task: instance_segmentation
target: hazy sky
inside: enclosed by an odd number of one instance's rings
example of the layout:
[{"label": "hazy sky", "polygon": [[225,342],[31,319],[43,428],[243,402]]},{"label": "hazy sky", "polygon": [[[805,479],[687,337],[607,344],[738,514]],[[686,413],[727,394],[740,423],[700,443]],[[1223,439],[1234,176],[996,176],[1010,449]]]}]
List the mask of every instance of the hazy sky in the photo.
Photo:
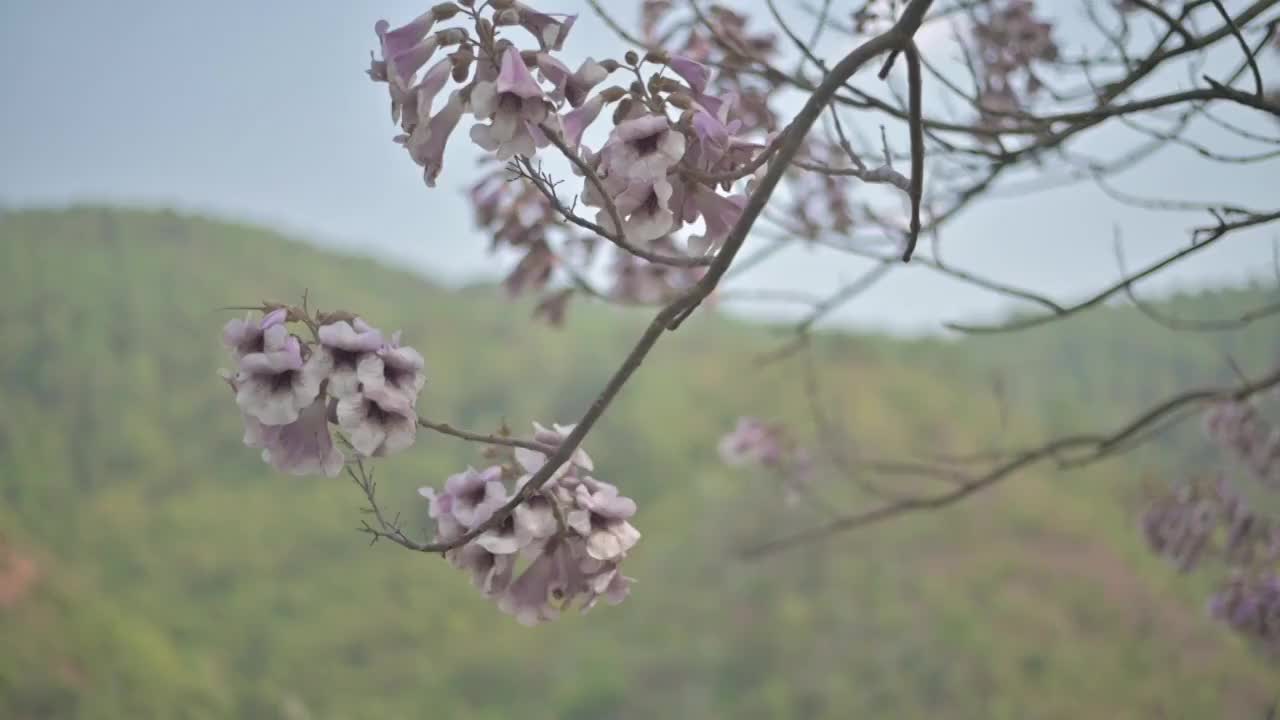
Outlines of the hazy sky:
[{"label": "hazy sky", "polygon": [[[385,90],[364,75],[378,17],[402,23],[425,9],[431,2],[372,0],[358,2],[133,0],[7,0],[0,5],[0,98],[0,202],[9,205],[104,201],[197,209],[266,223],[298,234],[393,259],[451,282],[503,272],[510,260],[498,262],[486,254],[487,240],[474,231],[460,190],[473,178],[474,153],[461,132],[454,138],[440,187],[430,192],[401,148],[393,144]],[[1186,217],[1145,213],[1117,206],[1089,185],[1030,197],[989,201],[948,227],[943,253],[952,264],[1069,299],[1117,278],[1111,246],[1113,224],[1124,228],[1132,266],[1187,242]],[[921,267],[900,271],[838,315],[841,322],[916,330],[1005,308],[1005,301],[941,280]],[[1280,181],[1272,164],[1214,169],[1183,149],[1169,148],[1142,170],[1121,176],[1115,184],[1133,192],[1274,207]],[[1254,232],[1229,241],[1148,288],[1231,282],[1266,273],[1271,261],[1271,234]],[[744,278],[739,286],[829,290],[866,267],[831,254],[797,251]],[[578,0],[541,0],[539,7],[583,13],[570,41],[571,57],[620,55],[622,49]],[[939,45],[935,62],[946,64],[947,48]],[[879,117],[866,119],[864,129],[874,133]],[[609,0],[609,6],[630,9],[634,3]],[[1103,143],[1091,148],[1105,157],[1109,148]]]}]

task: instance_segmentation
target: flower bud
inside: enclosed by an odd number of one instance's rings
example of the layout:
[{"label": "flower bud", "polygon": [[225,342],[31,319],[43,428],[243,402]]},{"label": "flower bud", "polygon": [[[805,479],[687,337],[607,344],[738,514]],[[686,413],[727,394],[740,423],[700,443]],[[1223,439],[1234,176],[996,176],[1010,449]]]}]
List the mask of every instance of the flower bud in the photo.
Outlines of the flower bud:
[{"label": "flower bud", "polygon": [[477,34],[481,43],[482,47],[487,48],[493,43],[494,35],[492,22],[487,18],[480,18],[476,24]]},{"label": "flower bud", "polygon": [[455,3],[449,2],[444,2],[434,6],[431,11],[433,18],[437,21],[449,20],[460,12],[460,8]]},{"label": "flower bud", "polygon": [[682,110],[689,110],[693,105],[693,100],[686,94],[677,92],[669,95],[666,99],[673,106]]},{"label": "flower bud", "polygon": [[489,4],[490,6],[499,11],[512,8],[514,7],[514,0],[491,0]]},{"label": "flower bud", "polygon": [[617,105],[612,119],[615,126],[626,120],[631,111],[634,103],[632,98],[628,96],[623,98]]},{"label": "flower bud", "polygon": [[664,51],[660,49],[654,49],[648,51],[645,56],[645,60],[651,62],[662,64],[668,63],[670,59],[669,55]]},{"label": "flower bud", "polygon": [[460,83],[464,83],[469,76],[470,72],[470,67],[475,58],[474,53],[469,46],[463,46],[460,50],[450,55],[452,63],[452,77],[455,82]]},{"label": "flower bud", "polygon": [[604,89],[599,93],[605,103],[615,103],[627,96],[628,91],[620,86],[615,85]]},{"label": "flower bud", "polygon": [[616,60],[610,59],[606,59],[599,62],[600,66],[604,68],[606,72],[611,73],[617,71],[622,66]]},{"label": "flower bud", "polygon": [[630,50],[625,53],[624,57],[624,61],[629,65],[634,66],[639,63],[640,59],[637,53]]},{"label": "flower bud", "polygon": [[507,8],[496,13],[494,17],[494,24],[497,26],[511,26],[520,24],[520,12],[515,8]]},{"label": "flower bud", "polygon": [[438,45],[442,46],[455,45],[459,45],[463,43],[469,38],[466,30],[462,28],[450,28],[444,30],[438,31],[435,35]]}]

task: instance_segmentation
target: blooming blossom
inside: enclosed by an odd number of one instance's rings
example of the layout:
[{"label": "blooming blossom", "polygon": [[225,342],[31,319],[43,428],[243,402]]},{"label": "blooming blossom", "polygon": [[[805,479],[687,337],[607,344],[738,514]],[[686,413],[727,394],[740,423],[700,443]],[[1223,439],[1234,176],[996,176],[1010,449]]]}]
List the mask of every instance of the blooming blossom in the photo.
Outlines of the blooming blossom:
[{"label": "blooming blossom", "polygon": [[274,325],[264,332],[263,351],[250,353],[240,359],[239,370],[235,378],[237,403],[243,411],[265,425],[285,425],[297,420],[300,411],[314,402],[319,393],[319,382],[313,373],[305,372],[300,342],[281,325]]},{"label": "blooming blossom", "polygon": [[320,326],[318,332],[319,342],[315,348],[311,366],[313,370],[326,376],[329,382],[327,391],[334,397],[346,397],[359,391],[358,365],[364,357],[372,355],[385,343],[381,332],[369,325],[362,318],[355,318],[349,321],[341,320]]},{"label": "blooming blossom", "polygon": [[424,360],[421,354],[413,348],[399,345],[399,334],[397,333],[389,344],[384,344],[374,352],[360,356],[356,368],[356,377],[361,388],[366,392],[372,389],[384,389],[393,394],[400,396],[410,408],[416,406],[417,396],[425,384]]},{"label": "blooming blossom", "polygon": [[381,456],[401,451],[411,446],[416,439],[417,417],[408,399],[402,394],[386,387],[365,387],[360,393],[338,399],[336,406],[337,424],[346,434],[353,448],[363,456]]},{"label": "blooming blossom", "polygon": [[601,151],[601,169],[606,175],[631,181],[656,181],[664,178],[669,170],[680,161],[685,151],[685,137],[671,127],[668,118],[657,115],[643,115],[621,123],[615,127]]},{"label": "blooming blossom", "polygon": [[532,155],[537,148],[547,145],[546,137],[537,127],[549,116],[549,103],[543,91],[526,66],[518,50],[510,46],[502,55],[499,73],[494,81],[483,81],[476,83],[471,92],[471,109],[476,118],[491,120],[489,125],[475,125],[470,132],[473,141],[487,151],[495,152],[498,159],[504,160],[516,155]]}]

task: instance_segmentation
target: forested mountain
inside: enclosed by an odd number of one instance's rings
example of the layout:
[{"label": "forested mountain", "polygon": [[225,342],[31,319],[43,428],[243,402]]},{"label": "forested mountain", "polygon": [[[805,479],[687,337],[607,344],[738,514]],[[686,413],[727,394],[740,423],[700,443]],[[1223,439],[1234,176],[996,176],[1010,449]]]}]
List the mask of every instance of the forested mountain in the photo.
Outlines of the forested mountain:
[{"label": "forested mountain", "polygon": [[[404,334],[426,356],[428,379],[418,410],[427,417],[481,430],[577,418],[647,320],[645,313],[579,304],[561,331],[530,323],[528,305],[506,302],[490,287],[451,292],[374,261],[328,254],[257,228],[162,212],[80,208],[61,211],[7,211],[0,223],[0,718],[500,718],[601,720],[607,718],[1261,718],[1280,692],[1278,675],[1203,612],[1204,580],[1180,576],[1144,550],[1133,519],[1142,486],[1195,468],[1211,451],[1190,426],[1134,454],[1077,472],[1030,471],[950,509],[913,516],[757,561],[739,559],[743,547],[822,520],[822,510],[790,505],[768,476],[723,467],[715,443],[742,413],[787,420],[803,441],[814,433],[798,362],[759,365],[755,359],[786,340],[780,332],[706,312],[664,341],[586,443],[601,474],[638,500],[641,541],[627,567],[639,580],[629,601],[530,630],[501,615],[446,563],[358,535],[360,493],[348,481],[278,476],[240,443],[239,414],[216,370],[227,362],[218,341],[228,306],[277,299],[356,311]],[[817,342],[822,393],[846,421],[849,445],[879,456],[908,457],[1028,443],[1058,432],[1116,427],[1166,395],[1195,384],[1231,382],[1229,357],[1248,373],[1280,358],[1280,325],[1273,321],[1242,332],[1179,335],[1119,306],[1030,333],[986,338],[905,341],[877,335],[824,333]],[[423,432],[414,450],[378,465],[381,493],[418,528],[427,522],[418,489],[481,459],[477,447]],[[1159,307],[1184,317],[1215,317],[1276,291],[1255,288],[1175,297]],[[820,474],[813,490],[839,508],[854,500],[847,478]]]}]

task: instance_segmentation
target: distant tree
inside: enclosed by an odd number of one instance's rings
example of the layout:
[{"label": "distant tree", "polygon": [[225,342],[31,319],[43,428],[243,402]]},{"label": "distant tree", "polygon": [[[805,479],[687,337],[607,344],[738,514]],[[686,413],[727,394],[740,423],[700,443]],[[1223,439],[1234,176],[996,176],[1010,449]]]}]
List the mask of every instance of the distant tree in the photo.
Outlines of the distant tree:
[{"label": "distant tree", "polygon": [[[352,312],[319,313],[307,305],[265,305],[225,329],[237,369],[227,375],[246,423],[245,442],[286,473],[348,474],[366,495],[372,517],[364,531],[412,550],[443,554],[503,609],[527,624],[555,618],[562,608],[623,600],[630,586],[619,565],[641,536],[630,523],[636,504],[601,479],[581,444],[655,345],[712,298],[732,293],[725,280],[794,243],[838,249],[872,267],[828,297],[776,292],[761,297],[809,305],[788,343],[769,359],[807,353],[813,324],[898,268],[915,266],[1036,307],[1034,312],[997,325],[950,325],[963,334],[1002,333],[1043,326],[1125,296],[1162,326],[1193,333],[1240,327],[1280,312],[1280,301],[1232,317],[1194,321],[1166,316],[1137,298],[1133,287],[1230,236],[1280,222],[1280,209],[1130,196],[1108,182],[1169,146],[1187,148],[1206,164],[1273,164],[1280,155],[1280,99],[1263,81],[1264,53],[1277,47],[1280,1],[1106,0],[1038,4],[1028,0],[869,0],[851,12],[827,0],[797,1],[785,12],[768,0],[769,31],[738,9],[699,1],[643,0],[634,33],[598,0],[586,1],[628,48],[617,56],[565,64],[576,18],[508,0],[439,3],[405,25],[375,24],[378,48],[367,74],[389,90],[396,137],[432,187],[443,170],[446,144],[462,133],[491,159],[468,193],[477,223],[499,248],[521,254],[503,284],[509,295],[537,295],[535,316],[558,326],[576,297],[657,308],[653,319],[573,426],[536,427],[531,437],[469,432],[416,415],[416,398],[424,382],[422,355]],[[1063,301],[947,263],[939,253],[939,232],[967,209],[998,192],[1035,192],[1082,182],[1093,182],[1117,201],[1150,209],[1204,214],[1185,246],[1139,268],[1125,268],[1117,237],[1120,279],[1079,300]],[[1280,493],[1280,435],[1264,421],[1257,398],[1280,384],[1280,366],[1227,387],[1187,390],[1116,429],[1055,438],[1035,447],[948,458],[874,463],[848,453],[838,422],[813,402],[820,453],[834,468],[932,477],[941,490],[904,495],[865,480],[871,507],[838,512],[824,525],[750,549],[748,555],[772,552],[902,515],[951,505],[1037,463],[1076,468],[1131,449],[1178,419],[1209,409],[1209,430],[1265,492]],[[1233,569],[1213,603],[1215,614],[1273,651],[1280,647],[1280,521],[1245,503],[1228,479],[1155,499],[1143,523],[1153,547],[1190,568],[1215,542]],[[437,535],[415,540],[377,506],[370,461],[412,446],[419,427],[483,444],[492,465],[455,474],[440,491],[423,488]],[[726,462],[758,465],[777,473],[790,493],[803,493],[816,456],[778,424],[746,417],[719,445]],[[923,34],[952,38],[946,52],[964,61],[941,70],[916,43]],[[1078,147],[1102,132],[1129,139],[1128,150],[1093,158]],[[1083,18],[1081,51],[1060,46],[1061,24]],[[816,51],[831,36],[851,50],[826,59]],[[1222,136],[1249,151],[1214,149]],[[817,397],[816,379],[806,370],[805,392]],[[1004,379],[995,376],[991,389],[1003,399]],[[866,118],[888,125],[866,135]],[[859,72],[877,65],[879,82]]]}]

